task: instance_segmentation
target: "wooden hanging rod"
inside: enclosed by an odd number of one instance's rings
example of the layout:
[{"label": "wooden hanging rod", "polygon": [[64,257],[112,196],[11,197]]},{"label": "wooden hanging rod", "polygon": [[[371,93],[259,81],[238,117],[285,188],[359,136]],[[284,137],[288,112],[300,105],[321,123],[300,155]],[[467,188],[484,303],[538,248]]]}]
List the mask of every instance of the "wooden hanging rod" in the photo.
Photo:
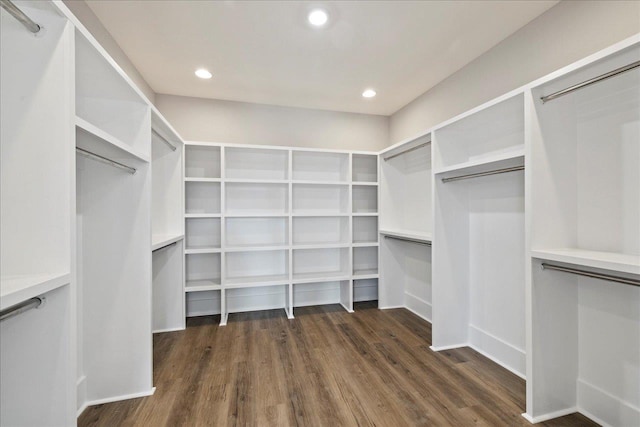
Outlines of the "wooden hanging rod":
[{"label": "wooden hanging rod", "polygon": [[461,180],[474,178],[479,177],[492,175],[505,173],[517,171],[524,170],[525,166],[518,166],[516,167],[506,168],[483,172],[476,173],[447,178],[442,178],[442,182],[444,183]]},{"label": "wooden hanging rod", "polygon": [[137,170],[136,169],[115,161],[88,151],[78,147],[76,147],[76,152],[84,156],[98,161],[107,164],[127,171],[132,174],[135,174]]},{"label": "wooden hanging rod", "polygon": [[553,100],[583,88],[599,82],[616,76],[636,68],[640,66],[640,61],[637,61],[630,64],[593,78],[582,82],[551,94],[540,98],[543,103]]},{"label": "wooden hanging rod", "polygon": [[152,129],[152,133],[158,137],[160,139],[167,145],[171,148],[172,151],[176,151],[177,147],[173,145],[170,141],[154,129]]},{"label": "wooden hanging rod", "polygon": [[0,6],[4,9],[17,20],[25,26],[29,31],[33,33],[37,33],[41,30],[41,26],[32,20],[10,0],[0,0]]},{"label": "wooden hanging rod", "polygon": [[45,297],[35,297],[30,299],[9,307],[4,310],[0,311],[0,321],[2,321],[20,314],[33,308],[39,308],[45,301]]},{"label": "wooden hanging rod", "polygon": [[551,264],[542,263],[542,269],[549,269],[593,278],[626,284],[636,286],[640,286],[640,280],[633,279],[610,275],[597,273],[592,272],[583,270],[566,267],[559,266]]}]

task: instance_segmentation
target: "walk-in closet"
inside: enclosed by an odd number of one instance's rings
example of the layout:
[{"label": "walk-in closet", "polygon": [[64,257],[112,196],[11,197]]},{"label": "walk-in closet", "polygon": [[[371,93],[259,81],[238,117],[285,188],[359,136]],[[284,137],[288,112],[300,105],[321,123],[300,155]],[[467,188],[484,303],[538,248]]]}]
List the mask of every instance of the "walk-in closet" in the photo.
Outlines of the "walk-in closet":
[{"label": "walk-in closet", "polygon": [[321,426],[640,426],[640,3],[627,1],[440,1],[281,2],[201,1],[0,0],[0,274],[0,427],[117,426]]}]

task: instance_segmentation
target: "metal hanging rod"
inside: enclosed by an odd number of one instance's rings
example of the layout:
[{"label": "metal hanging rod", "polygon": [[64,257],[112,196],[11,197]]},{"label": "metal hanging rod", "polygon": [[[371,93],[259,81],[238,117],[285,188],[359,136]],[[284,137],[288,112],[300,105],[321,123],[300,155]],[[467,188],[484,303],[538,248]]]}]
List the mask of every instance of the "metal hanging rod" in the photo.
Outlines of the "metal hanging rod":
[{"label": "metal hanging rod", "polygon": [[158,137],[160,139],[167,145],[173,150],[171,151],[176,151],[177,147],[173,145],[170,141],[154,129],[152,129],[152,133]]},{"label": "metal hanging rod", "polygon": [[107,158],[85,150],[76,146],[76,152],[84,156],[98,161],[127,171],[132,174],[135,174],[137,170],[136,169],[115,161]]},{"label": "metal hanging rod", "polygon": [[45,301],[45,297],[35,297],[12,306],[5,309],[0,312],[0,322],[7,319],[18,315],[33,308],[40,308]]},{"label": "metal hanging rod", "polygon": [[177,244],[177,242],[173,242],[153,250],[152,252],[156,252],[173,246]]},{"label": "metal hanging rod", "polygon": [[0,0],[0,6],[4,9],[27,28],[31,32],[35,34],[41,30],[41,26],[32,20],[23,12],[9,0]]},{"label": "metal hanging rod", "polygon": [[612,71],[593,78],[569,87],[546,96],[541,97],[542,102],[545,103],[583,88],[626,72],[636,68],[640,66],[640,61],[637,61],[625,66],[624,66]]},{"label": "metal hanging rod", "polygon": [[593,278],[621,283],[636,286],[640,286],[640,280],[631,279],[622,277],[603,274],[577,269],[567,267],[563,267],[546,263],[542,263],[542,269],[546,269],[555,270],[568,273],[580,275]]},{"label": "metal hanging rod", "polygon": [[484,172],[476,173],[447,178],[442,178],[442,182],[444,183],[461,180],[468,179],[485,176],[498,174],[524,170],[524,165],[515,167],[500,169]]},{"label": "metal hanging rod", "polygon": [[414,239],[406,237],[394,236],[388,235],[384,235],[385,239],[394,239],[404,241],[428,246],[432,247],[432,243],[430,242]]},{"label": "metal hanging rod", "polygon": [[431,140],[427,142],[423,143],[392,155],[388,157],[384,157],[384,160],[387,161],[394,158],[407,153],[414,151],[427,145],[431,143]]}]

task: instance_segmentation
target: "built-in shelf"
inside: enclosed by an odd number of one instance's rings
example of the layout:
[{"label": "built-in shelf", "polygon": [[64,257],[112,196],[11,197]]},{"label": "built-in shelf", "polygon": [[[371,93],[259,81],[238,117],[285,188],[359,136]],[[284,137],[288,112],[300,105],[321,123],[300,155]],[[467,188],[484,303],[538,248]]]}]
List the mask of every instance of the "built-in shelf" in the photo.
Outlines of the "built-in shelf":
[{"label": "built-in shelf", "polygon": [[217,213],[219,214],[195,214],[191,213],[193,214],[185,214],[185,218],[189,219],[190,218],[220,218],[221,216],[221,214]]},{"label": "built-in shelf", "polygon": [[340,271],[333,271],[331,272],[323,272],[301,273],[297,273],[293,275],[293,282],[299,284],[306,283],[325,282],[329,282],[346,280],[350,280],[351,276],[348,272]]},{"label": "built-in shelf", "polygon": [[385,236],[402,238],[418,242],[431,243],[432,241],[432,237],[431,233],[421,232],[422,231],[403,230],[397,229],[393,230],[387,229],[380,229],[379,233]]},{"label": "built-in shelf", "polygon": [[78,132],[78,136],[76,139],[76,146],[92,153],[114,160],[124,162],[130,161],[150,163],[150,156],[138,151],[129,145],[103,130],[81,118],[76,116],[76,128]]},{"label": "built-in shelf", "polygon": [[290,182],[285,179],[235,179],[225,178],[225,183],[238,183],[261,184],[287,184]]},{"label": "built-in shelf", "polygon": [[380,243],[376,242],[355,242],[351,244],[354,247],[378,247]]},{"label": "built-in shelf", "polygon": [[225,288],[235,288],[258,287],[286,285],[289,283],[289,279],[288,274],[279,274],[277,275],[251,276],[228,278],[225,281]]},{"label": "built-in shelf", "polygon": [[176,242],[180,241],[184,239],[184,234],[163,234],[161,235],[152,235],[152,243],[151,250],[153,251]]},{"label": "built-in shelf", "polygon": [[60,274],[43,274],[25,275],[2,277],[0,280],[0,310],[3,310],[14,305],[66,285],[70,283],[71,277],[70,273],[64,273]]},{"label": "built-in shelf", "polygon": [[211,178],[191,177],[185,177],[185,182],[221,182],[221,178]]},{"label": "built-in shelf", "polygon": [[640,274],[640,256],[620,253],[594,251],[572,248],[560,248],[556,249],[544,249],[532,250],[531,255],[535,258],[552,261],[567,263],[581,266],[634,274]]},{"label": "built-in shelf", "polygon": [[185,285],[185,292],[199,292],[220,290],[221,288],[220,279],[214,279],[212,280],[199,280],[187,281]]},{"label": "built-in shelf", "polygon": [[234,213],[230,213],[224,214],[225,218],[274,218],[287,217],[290,215],[287,213],[275,213],[271,212],[255,211],[256,212]]},{"label": "built-in shelf", "polygon": [[306,212],[301,212],[293,213],[292,216],[295,217],[347,217],[351,215],[347,213],[328,213],[325,211],[304,211]]},{"label": "built-in shelf", "polygon": [[286,245],[266,245],[262,246],[258,245],[254,245],[250,246],[243,246],[225,247],[224,252],[250,252],[261,251],[282,250],[288,250],[290,246]]},{"label": "built-in shelf", "polygon": [[315,244],[294,244],[293,249],[324,249],[343,248],[347,248],[352,245],[349,243],[319,243]]},{"label": "built-in shelf", "polygon": [[335,186],[343,185],[347,185],[351,184],[347,181],[330,181],[310,180],[294,180],[291,182],[295,185],[337,185]]},{"label": "built-in shelf", "polygon": [[476,159],[461,163],[441,168],[434,171],[435,174],[452,173],[463,175],[483,172],[491,170],[520,166],[524,165],[524,147],[517,149]]},{"label": "built-in shelf", "polygon": [[208,254],[219,253],[222,251],[221,248],[208,247],[206,248],[195,248],[185,249],[185,254]]},{"label": "built-in shelf", "polygon": [[353,279],[371,279],[378,278],[378,269],[364,269],[362,270],[355,270],[353,273]]},{"label": "built-in shelf", "polygon": [[355,217],[376,217],[379,215],[378,212],[354,212],[352,215]]},{"label": "built-in shelf", "polygon": [[378,186],[378,182],[363,182],[355,181],[351,183],[353,184],[351,185],[358,186]]}]

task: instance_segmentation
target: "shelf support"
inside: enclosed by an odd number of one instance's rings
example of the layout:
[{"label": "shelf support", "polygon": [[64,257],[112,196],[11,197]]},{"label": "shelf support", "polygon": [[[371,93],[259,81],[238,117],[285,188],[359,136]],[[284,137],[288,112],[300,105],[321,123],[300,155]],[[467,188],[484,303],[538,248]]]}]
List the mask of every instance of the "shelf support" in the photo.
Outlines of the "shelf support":
[{"label": "shelf support", "polygon": [[4,9],[11,15],[28,29],[32,33],[36,34],[41,31],[41,26],[32,20],[10,0],[0,0],[0,6]]},{"label": "shelf support", "polygon": [[639,67],[640,67],[640,60],[632,63],[609,72],[577,84],[553,93],[549,95],[541,97],[542,102],[545,103],[571,93],[578,90],[602,81],[616,76]]},{"label": "shelf support", "polygon": [[444,183],[461,180],[474,178],[479,177],[492,175],[505,173],[517,171],[524,170],[525,166],[519,166],[515,167],[507,168],[484,172],[476,173],[447,178],[442,178],[442,182]]},{"label": "shelf support", "polygon": [[636,286],[640,286],[640,280],[633,279],[610,275],[591,272],[589,271],[554,265],[552,264],[542,263],[542,270],[546,269],[559,271],[583,276],[593,278],[609,281],[630,285]]}]

